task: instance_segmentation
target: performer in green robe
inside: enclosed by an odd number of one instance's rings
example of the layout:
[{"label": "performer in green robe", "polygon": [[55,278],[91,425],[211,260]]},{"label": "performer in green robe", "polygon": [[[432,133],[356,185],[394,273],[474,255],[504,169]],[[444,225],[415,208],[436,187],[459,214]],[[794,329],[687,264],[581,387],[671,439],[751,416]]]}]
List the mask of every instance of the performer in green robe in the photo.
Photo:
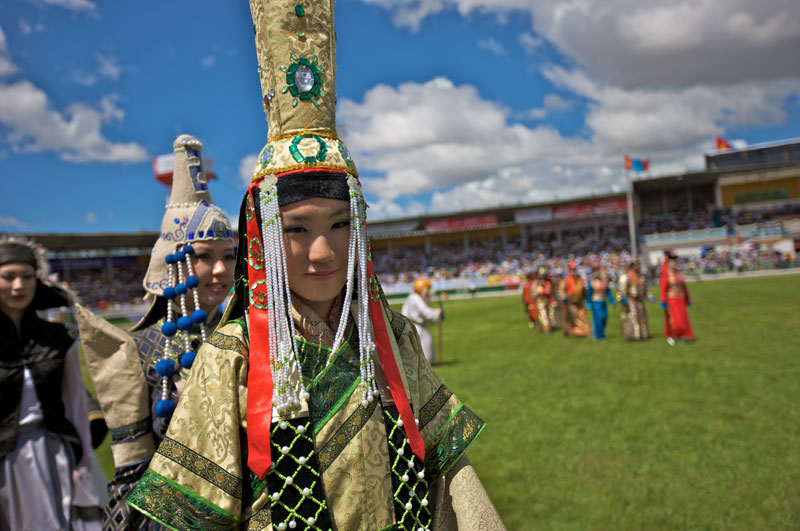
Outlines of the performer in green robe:
[{"label": "performer in green robe", "polygon": [[129,504],[171,529],[453,530],[505,529],[465,454],[485,424],[443,384],[424,357],[417,332],[408,319],[389,309],[374,271],[365,233],[365,204],[355,165],[335,129],[335,62],[332,1],[318,1],[306,6],[285,0],[250,1],[270,138],[260,155],[240,213],[235,295],[222,324],[201,348],[167,432],[145,475],[128,498]]}]

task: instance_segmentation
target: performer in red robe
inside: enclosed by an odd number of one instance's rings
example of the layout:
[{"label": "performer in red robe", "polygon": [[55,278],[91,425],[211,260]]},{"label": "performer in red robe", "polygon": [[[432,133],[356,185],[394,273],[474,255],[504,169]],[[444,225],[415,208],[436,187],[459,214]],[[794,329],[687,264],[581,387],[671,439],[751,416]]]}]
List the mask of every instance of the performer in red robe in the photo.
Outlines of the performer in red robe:
[{"label": "performer in red robe", "polygon": [[529,327],[534,328],[537,323],[537,310],[535,298],[535,285],[537,281],[537,276],[536,272],[532,271],[527,275],[527,279],[522,288],[522,299],[525,312],[529,319]]},{"label": "performer in red robe", "polygon": [[676,340],[693,340],[694,336],[688,314],[687,307],[692,305],[683,275],[677,271],[677,257],[672,251],[665,251],[665,259],[662,269],[660,281],[660,295],[661,307],[665,309],[665,335],[669,344],[674,345]]}]

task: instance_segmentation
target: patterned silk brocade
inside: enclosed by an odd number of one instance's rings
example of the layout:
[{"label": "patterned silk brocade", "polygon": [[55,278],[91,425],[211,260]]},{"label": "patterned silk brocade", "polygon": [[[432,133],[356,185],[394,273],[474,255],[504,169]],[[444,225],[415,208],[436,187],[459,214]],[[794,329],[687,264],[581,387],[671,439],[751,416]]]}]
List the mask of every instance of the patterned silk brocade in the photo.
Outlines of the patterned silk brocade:
[{"label": "patterned silk brocade", "polygon": [[[484,426],[482,421],[460,402],[440,381],[423,356],[415,330],[401,315],[391,311],[388,319],[399,349],[395,357],[408,385],[407,392],[429,454],[424,465],[414,458],[414,468],[406,468],[410,475],[425,471],[413,493],[401,481],[398,465],[405,466],[412,454],[401,427],[391,431],[386,416],[397,410],[378,399],[364,406],[359,392],[354,392],[360,382],[355,327],[351,325],[346,341],[326,369],[324,361],[330,349],[306,340],[299,341],[303,373],[310,381],[309,417],[288,418],[282,429],[279,421],[273,422],[272,451],[275,464],[262,482],[246,468],[246,414],[247,336],[240,324],[230,322],[216,331],[201,349],[169,428],[168,436],[129,502],[136,508],[174,529],[265,529],[295,520],[296,529],[378,530],[430,528],[431,521],[460,523],[459,530],[472,528],[463,519],[436,513],[455,510],[456,504],[443,502],[456,495],[440,485],[452,482],[450,470],[466,477],[474,472],[462,456]],[[477,484],[458,496],[479,491],[477,498],[496,519],[495,530],[503,526],[476,477]],[[446,525],[437,529],[457,529]],[[314,524],[305,521],[310,514]]]}]

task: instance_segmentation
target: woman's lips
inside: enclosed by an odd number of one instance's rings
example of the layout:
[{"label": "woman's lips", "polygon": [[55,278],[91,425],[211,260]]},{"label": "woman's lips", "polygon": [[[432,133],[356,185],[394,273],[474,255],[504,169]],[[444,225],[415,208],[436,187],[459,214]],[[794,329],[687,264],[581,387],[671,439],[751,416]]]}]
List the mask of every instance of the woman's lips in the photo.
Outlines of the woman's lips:
[{"label": "woman's lips", "polygon": [[229,288],[227,286],[219,284],[210,284],[206,286],[214,293],[223,293],[227,292]]},{"label": "woman's lips", "polygon": [[325,272],[320,272],[306,273],[307,276],[314,280],[327,280],[334,277],[337,274],[338,270],[332,270]]}]

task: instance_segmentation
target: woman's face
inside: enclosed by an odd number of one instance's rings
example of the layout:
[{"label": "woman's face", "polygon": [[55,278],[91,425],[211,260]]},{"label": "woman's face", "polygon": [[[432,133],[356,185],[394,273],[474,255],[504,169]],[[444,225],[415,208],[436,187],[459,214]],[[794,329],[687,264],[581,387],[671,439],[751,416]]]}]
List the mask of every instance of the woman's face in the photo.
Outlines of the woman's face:
[{"label": "woman's face", "polygon": [[344,287],[347,277],[347,267],[350,232],[350,216],[349,205],[347,201],[323,198],[312,198],[280,207],[283,227],[287,269],[291,291],[322,318],[327,320],[333,300]]},{"label": "woman's face", "polygon": [[36,291],[36,282],[35,269],[32,265],[25,263],[11,263],[0,266],[0,310],[7,314],[18,314],[23,311],[30,305],[34,298]]},{"label": "woman's face", "polygon": [[194,272],[200,282],[196,289],[201,309],[208,312],[223,302],[232,287],[235,261],[235,254],[233,242],[229,240],[211,240],[191,243],[194,250],[191,260]]}]

